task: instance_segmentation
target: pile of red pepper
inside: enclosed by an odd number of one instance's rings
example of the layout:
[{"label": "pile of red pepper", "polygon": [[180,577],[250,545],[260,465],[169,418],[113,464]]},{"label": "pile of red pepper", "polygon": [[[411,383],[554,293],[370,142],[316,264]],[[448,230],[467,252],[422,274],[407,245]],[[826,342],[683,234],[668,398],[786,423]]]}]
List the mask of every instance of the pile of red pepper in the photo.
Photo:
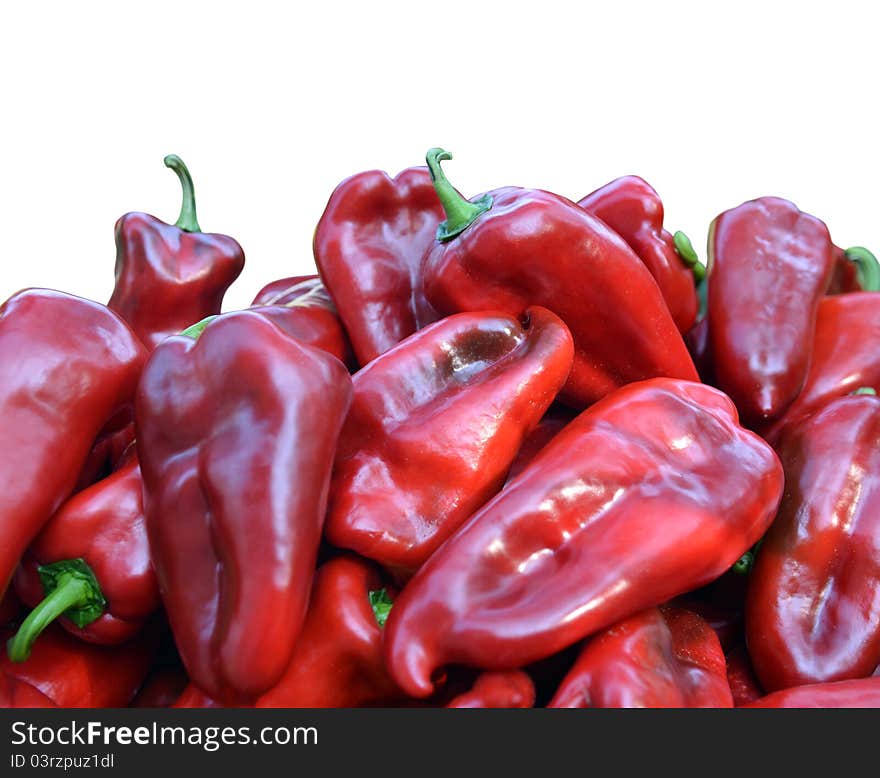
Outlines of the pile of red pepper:
[{"label": "pile of red pepper", "polygon": [[866,248],[836,248],[824,223],[783,199],[764,196],[721,213],[710,226],[706,266],[682,233],[667,233],[659,195],[638,176],[619,178],[578,201],[545,191],[506,186],[468,200],[452,187],[440,166],[449,153],[432,148],[425,168],[356,174],[335,188],[314,233],[315,274],[267,283],[247,309],[220,313],[224,294],[244,268],[244,253],[235,239],[200,231],[191,176],[178,156],[165,158],[184,188],[181,215],[173,226],[145,213],[127,213],[116,222],[116,285],[107,305],[57,291],[27,288],[0,307],[0,620],[8,648],[0,663],[0,706],[121,707],[418,707],[880,707],[880,347],[880,265]]}]

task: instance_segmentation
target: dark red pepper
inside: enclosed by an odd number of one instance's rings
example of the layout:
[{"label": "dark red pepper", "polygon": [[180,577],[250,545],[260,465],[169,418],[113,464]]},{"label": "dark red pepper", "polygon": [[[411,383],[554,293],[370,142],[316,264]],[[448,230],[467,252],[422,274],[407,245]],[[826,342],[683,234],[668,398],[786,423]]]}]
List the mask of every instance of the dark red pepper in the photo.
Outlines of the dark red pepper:
[{"label": "dark red pepper", "polygon": [[280,279],[265,286],[253,300],[252,307],[269,317],[279,326],[302,342],[330,353],[347,364],[354,364],[350,343],[329,294],[318,276],[312,275]]},{"label": "dark red pepper", "polygon": [[408,168],[392,179],[383,171],[374,170],[355,175],[340,183],[331,196],[314,234],[314,255],[321,277],[337,307],[359,363],[363,366],[408,336],[440,317],[424,297],[420,267],[423,254],[432,242],[443,212],[426,168]]},{"label": "dark red pepper", "polygon": [[152,565],[143,508],[141,473],[135,455],[120,470],[68,500],[34,539],[15,574],[15,586],[24,603],[35,608],[19,630],[10,650],[12,658],[18,661],[26,659],[34,642],[45,627],[59,616],[61,625],[75,635],[90,642],[109,644],[121,643],[133,637],[161,605],[156,577]]},{"label": "dark red pepper", "polygon": [[880,664],[880,399],[873,396],[840,397],[809,418],[788,429],[776,446],[785,470],[786,489],[778,515],[762,541],[750,576],[746,613],[746,634],[749,652],[761,683],[768,692],[805,684],[865,677]]},{"label": "dark red pepper", "polygon": [[821,221],[800,211],[794,204],[780,198],[764,197],[744,203],[717,216],[710,228],[709,246],[707,327],[716,384],[732,398],[747,425],[763,425],[782,414],[799,394],[807,375],[819,303],[830,280],[834,262],[833,249],[827,227]]},{"label": "dark red pepper", "polygon": [[776,455],[760,438],[739,426],[731,400],[713,388],[691,382],[655,379],[624,387],[580,415],[560,432],[522,473],[451,536],[404,587],[389,617],[385,642],[387,664],[398,683],[412,696],[427,696],[432,691],[431,672],[449,662],[496,670],[520,667],[554,653],[637,612],[704,585],[722,574],[763,534],[775,514],[782,490],[782,470]]},{"label": "dark red pepper", "polygon": [[148,360],[137,392],[135,412],[149,539],[163,600],[180,654],[190,678],[209,695],[224,702],[244,702],[255,698],[276,684],[288,666],[305,613],[324,519],[329,481],[338,434],[351,400],[351,378],[342,363],[324,352],[302,344],[256,311],[227,313],[162,342]]},{"label": "dark red pepper", "polygon": [[0,595],[4,592],[26,548],[75,487],[94,442],[102,430],[111,431],[117,419],[122,427],[147,353],[120,317],[100,304],[55,291],[32,289],[15,294],[0,309],[0,418],[4,419],[0,431]]},{"label": "dark red pepper", "polygon": [[725,657],[717,635],[708,623],[695,613],[668,605],[662,608],[652,608],[622,621],[588,640],[585,647],[548,706],[558,708],[681,708],[732,707],[733,701],[727,678]]},{"label": "dark red pepper", "polygon": [[178,221],[172,226],[146,213],[132,212],[121,216],[115,227],[116,250],[115,288],[107,305],[124,318],[147,347],[152,348],[167,337],[177,333],[209,316],[220,312],[223,297],[227,289],[240,274],[244,266],[244,254],[240,245],[230,236],[202,232],[197,221],[192,179],[184,163],[175,155],[168,155],[164,161],[179,177],[183,190],[183,201]]},{"label": "dark red pepper", "polygon": [[664,209],[658,194],[645,180],[637,176],[631,175],[616,179],[583,198],[577,204],[601,220],[622,237],[644,263],[657,283],[679,331],[684,335],[692,328],[697,317],[698,303],[693,270],[676,250],[673,235],[663,229]]},{"label": "dark red pepper", "polygon": [[745,706],[749,708],[880,708],[880,677],[860,679],[799,686],[774,692]]},{"label": "dark red pepper", "polygon": [[616,232],[571,201],[546,191],[506,187],[467,202],[453,189],[440,168],[440,162],[452,156],[440,149],[431,149],[426,158],[447,217],[438,229],[437,238],[425,256],[423,268],[426,296],[440,312],[447,314],[463,311],[497,310],[518,316],[531,305],[544,306],[559,316],[570,329],[576,347],[573,367],[561,399],[580,409],[627,383],[658,376],[697,380],[697,373],[656,282],[644,264]]},{"label": "dark red pepper", "polygon": [[858,246],[844,250],[834,245],[834,271],[825,294],[832,295],[864,291],[880,291],[880,264],[876,258],[868,249]]},{"label": "dark red pepper", "polygon": [[445,706],[448,708],[532,708],[535,702],[535,687],[528,674],[520,670],[512,670],[497,672],[485,672],[478,675],[471,689],[456,696]]},{"label": "dark red pepper", "polygon": [[727,666],[727,677],[733,699],[734,707],[743,707],[761,698],[765,693],[755,675],[745,643],[740,642],[726,654]]},{"label": "dark red pepper", "polygon": [[557,405],[550,408],[537,425],[524,439],[508,472],[506,483],[512,480],[521,473],[542,449],[577,415],[574,411],[564,406]]},{"label": "dark red pepper", "polygon": [[188,679],[182,667],[163,667],[152,671],[130,704],[131,707],[147,708],[167,708],[173,706],[187,686]]},{"label": "dark red pepper", "polygon": [[337,449],[325,534],[333,545],[354,550],[396,571],[411,573],[420,566],[463,521],[500,489],[520,443],[556,397],[571,369],[573,348],[569,332],[557,316],[538,307],[527,310],[525,326],[509,315],[491,312],[457,314],[422,329],[370,363],[353,377],[354,397]]}]

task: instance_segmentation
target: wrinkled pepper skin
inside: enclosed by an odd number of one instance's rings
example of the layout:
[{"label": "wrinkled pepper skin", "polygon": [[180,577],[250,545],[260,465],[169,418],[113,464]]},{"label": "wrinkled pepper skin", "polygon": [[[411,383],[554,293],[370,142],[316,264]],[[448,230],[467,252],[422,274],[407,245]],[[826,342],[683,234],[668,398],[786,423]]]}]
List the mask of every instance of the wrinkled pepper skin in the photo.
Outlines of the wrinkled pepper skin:
[{"label": "wrinkled pepper skin", "polygon": [[[566,198],[544,191],[511,187],[497,189],[471,202],[463,201],[441,173],[439,159],[428,154],[438,188],[449,193],[447,210],[491,202],[491,206],[476,215],[464,228],[447,239],[434,241],[423,262],[424,284],[428,299],[443,315],[466,311],[496,310],[518,316],[531,305],[544,306],[560,317],[572,333],[575,347],[574,365],[560,399],[576,408],[584,408],[625,384],[657,376],[698,380],[696,370],[656,282],[644,264],[619,235],[601,221]],[[450,216],[440,230],[454,231],[461,225]]]},{"label": "wrinkled pepper skin", "polygon": [[445,707],[449,708],[532,708],[535,702],[535,687],[529,675],[519,669],[509,671],[481,673],[476,679],[471,689],[453,698]]},{"label": "wrinkled pepper skin", "polygon": [[785,470],[786,490],[776,519],[762,542],[750,577],[746,610],[746,634],[749,652],[761,683],[768,692],[799,685],[866,677],[880,664],[880,399],[872,395],[840,398],[789,431],[776,446]]},{"label": "wrinkled pepper skin", "polygon": [[385,637],[386,661],[397,682],[412,696],[426,696],[432,690],[431,672],[448,663],[495,669],[516,668],[548,656],[627,617],[708,583],[722,574],[765,532],[775,513],[782,491],[782,468],[774,452],[760,438],[739,426],[735,407],[723,393],[704,385],[670,379],[654,379],[624,387],[578,416],[544,448],[523,473],[469,519],[406,584],[390,614]]},{"label": "wrinkled pepper skin", "polygon": [[0,417],[5,421],[0,427],[0,594],[5,592],[17,564],[32,540],[74,488],[96,438],[109,422],[129,409],[147,352],[125,323],[115,314],[98,303],[51,290],[31,289],[14,294],[0,309]]},{"label": "wrinkled pepper skin", "polygon": [[659,195],[646,181],[637,176],[631,175],[616,179],[578,201],[578,205],[602,221],[621,236],[645,264],[659,287],[675,323],[682,335],[686,333],[695,325],[698,309],[698,300],[692,271],[682,260],[675,248],[672,234],[663,229],[664,209]]},{"label": "wrinkled pepper skin", "polygon": [[191,679],[208,694],[226,703],[256,697],[277,683],[288,664],[304,617],[324,519],[331,468],[338,434],[351,400],[351,378],[336,358],[299,342],[255,311],[236,311],[215,318],[198,337],[174,336],[158,345],[145,367],[136,397],[135,416],[149,539],[160,590],[180,655]]},{"label": "wrinkled pepper skin", "polygon": [[749,708],[880,708],[880,676],[860,679],[805,685],[774,692],[743,707]]},{"label": "wrinkled pepper skin", "polygon": [[776,443],[785,428],[816,412],[833,399],[845,396],[863,387],[880,390],[880,350],[875,346],[880,340],[880,292],[863,292],[826,297],[820,302],[810,361],[810,367],[802,391],[783,417],[762,433],[767,440]]},{"label": "wrinkled pepper skin", "polygon": [[354,398],[337,450],[325,533],[332,545],[353,550],[393,570],[410,573],[417,569],[463,521],[500,489],[517,450],[555,398],[569,375],[573,354],[571,336],[559,317],[537,306],[526,311],[526,324],[499,312],[459,313],[422,329],[364,367],[353,377]]},{"label": "wrinkled pepper skin", "polygon": [[718,637],[709,625],[695,613],[678,608],[651,608],[627,619],[589,639],[583,651],[548,706],[556,708],[728,708],[734,705],[727,679],[725,658]]},{"label": "wrinkled pepper skin", "polygon": [[93,572],[106,602],[105,613],[81,629],[65,617],[58,621],[64,628],[83,640],[104,644],[114,644],[126,641],[138,633],[148,619],[161,605],[157,581],[152,565],[143,506],[141,473],[136,456],[132,456],[123,467],[103,480],[70,498],[49,521],[31,544],[15,574],[15,588],[22,600],[30,607],[37,606],[46,596],[36,567],[66,560],[83,559]]},{"label": "wrinkled pepper skin", "polygon": [[[36,643],[29,659],[22,663],[11,662],[5,654],[0,655],[0,708],[41,707],[86,708],[111,708],[127,706],[137,692],[149,670],[158,646],[157,631],[149,627],[135,640],[116,646],[100,646],[79,640],[56,625],[51,625]],[[0,633],[4,643],[10,632]]]},{"label": "wrinkled pepper skin", "polygon": [[385,588],[379,574],[372,564],[353,556],[343,555],[326,562],[316,573],[308,614],[288,668],[278,684],[257,700],[256,707],[329,708],[345,708],[395,704],[405,698],[385,667],[382,652],[382,632],[369,600],[370,592]]},{"label": "wrinkled pepper skin", "polygon": [[834,265],[833,247],[827,227],[821,221],[800,211],[794,204],[780,198],[766,197],[747,202],[717,216],[709,234],[708,333],[717,385],[732,398],[747,426],[763,425],[782,414],[795,399],[806,378],[819,303],[828,285]]},{"label": "wrinkled pepper skin", "polygon": [[408,168],[392,179],[383,171],[374,170],[355,175],[341,182],[332,194],[317,226],[313,244],[314,257],[322,279],[334,302],[350,339],[359,365],[364,366],[408,336],[440,317],[425,298],[420,267],[423,254],[432,242],[443,212],[426,168]]},{"label": "wrinkled pepper skin", "polygon": [[184,203],[178,223],[170,225],[146,213],[130,212],[120,217],[115,226],[116,257],[115,288],[107,305],[124,318],[147,347],[152,349],[160,342],[211,315],[219,314],[225,292],[244,268],[244,253],[237,241],[226,235],[201,232],[196,218],[191,179],[182,164],[169,163],[170,156],[165,163],[179,174],[184,188]]},{"label": "wrinkled pepper skin", "polygon": [[252,307],[269,317],[285,331],[302,342],[332,354],[346,364],[353,364],[353,357],[349,341],[329,294],[318,276],[314,275],[281,279],[264,286],[253,300]]}]

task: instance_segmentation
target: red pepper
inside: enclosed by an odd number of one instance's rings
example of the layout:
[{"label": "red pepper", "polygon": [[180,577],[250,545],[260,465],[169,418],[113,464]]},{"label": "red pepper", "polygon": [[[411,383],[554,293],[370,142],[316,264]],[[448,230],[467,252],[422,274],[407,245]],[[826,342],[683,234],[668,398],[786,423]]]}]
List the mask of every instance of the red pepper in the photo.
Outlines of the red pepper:
[{"label": "red pepper", "polygon": [[34,642],[45,627],[59,616],[62,627],[88,642],[111,644],[123,642],[133,637],[160,606],[158,586],[152,565],[143,509],[141,474],[137,459],[133,456],[120,470],[68,500],[46,525],[30,546],[15,575],[15,587],[24,602],[34,609],[23,624],[12,644],[12,657],[18,661],[26,659]]},{"label": "red pepper", "polygon": [[94,442],[102,429],[112,429],[114,421],[130,413],[130,404],[145,357],[144,348],[120,318],[100,304],[55,291],[32,289],[15,294],[0,309],[0,361],[4,366],[0,383],[0,417],[4,422],[0,430],[0,595],[5,591],[14,570],[29,544],[74,488]]},{"label": "red pepper", "polygon": [[785,428],[816,412],[836,397],[842,397],[865,387],[880,389],[880,350],[875,346],[880,340],[880,292],[862,292],[823,298],[819,306],[816,327],[810,358],[810,367],[803,388],[795,401],[781,418],[764,433],[764,437],[773,442],[781,436]]},{"label": "red pepper", "polygon": [[[4,655],[0,656],[0,708],[27,707],[105,708],[126,706],[135,695],[148,672],[158,645],[158,633],[150,627],[135,640],[118,646],[101,646],[78,640],[54,624],[47,629],[26,662],[13,662]],[[9,637],[8,630],[2,637]]]},{"label": "red pepper", "polygon": [[115,288],[107,305],[125,319],[148,348],[153,348],[164,339],[211,315],[219,314],[225,291],[240,274],[244,266],[244,254],[240,245],[230,236],[202,232],[197,221],[193,183],[186,165],[175,155],[168,155],[164,161],[179,177],[183,190],[183,200],[179,218],[174,225],[167,224],[153,216],[137,212],[127,213],[118,220],[115,227],[116,250]]},{"label": "red pepper", "polygon": [[774,692],[745,706],[749,708],[880,708],[880,677],[860,679],[799,686]]},{"label": "red pepper", "polygon": [[354,400],[341,435],[337,451],[325,535],[336,546],[351,549],[392,569],[410,573],[419,567],[463,521],[500,489],[509,467],[524,438],[553,401],[571,370],[573,347],[568,329],[553,313],[538,307],[527,310],[524,327],[512,316],[490,312],[457,314],[424,328],[373,361],[354,376]]},{"label": "red pepper", "polygon": [[508,472],[506,483],[511,481],[522,472],[535,457],[576,415],[572,410],[562,406],[553,406],[542,418],[537,425],[524,439]]},{"label": "red pepper", "polygon": [[785,470],[786,491],[777,517],[762,542],[750,577],[746,613],[746,633],[750,656],[764,689],[772,691],[798,685],[868,676],[880,662],[880,487],[880,399],[869,395],[837,399],[813,416],[788,430],[776,447]]},{"label": "red pepper", "polygon": [[149,539],[163,600],[181,657],[191,679],[209,695],[228,703],[254,698],[275,685],[288,665],[305,613],[324,517],[333,456],[339,432],[351,399],[351,378],[336,358],[299,342],[256,312],[237,310],[161,342],[146,365],[136,396],[135,412]]},{"label": "red pepper", "polygon": [[726,655],[727,665],[727,677],[735,707],[743,707],[761,698],[765,693],[762,689],[755,675],[745,643],[739,643]]},{"label": "red pepper", "polygon": [[133,421],[123,428],[112,433],[100,435],[93,445],[86,462],[80,474],[74,493],[81,491],[105,478],[118,469],[129,452],[133,450],[134,436],[134,426]]},{"label": "red pepper", "polygon": [[0,626],[5,626],[18,619],[22,609],[22,604],[13,587],[9,587],[4,595],[0,599]]},{"label": "red pepper", "polygon": [[386,630],[386,660],[396,680],[412,697],[430,694],[432,670],[450,662],[497,670],[519,667],[554,653],[637,612],[704,585],[722,574],[763,534],[773,518],[782,492],[782,470],[776,455],[760,438],[739,426],[735,409],[727,397],[706,385],[668,379],[655,379],[624,387],[580,415],[552,440],[522,473],[451,536],[406,585],[392,611]]},{"label": "red pepper", "polygon": [[583,408],[624,384],[656,376],[697,380],[697,373],[656,282],[638,256],[611,228],[572,202],[549,192],[511,187],[496,190],[471,201],[465,200],[448,184],[439,161],[452,158],[445,150],[431,149],[426,158],[447,217],[438,229],[437,238],[425,256],[423,268],[426,295],[438,310],[447,314],[462,311],[498,310],[518,316],[531,305],[544,306],[558,315],[570,329],[575,347],[574,365],[561,397],[566,403]]},{"label": "red pepper", "polygon": [[254,299],[252,306],[273,320],[277,325],[302,342],[330,353],[347,364],[353,363],[350,343],[329,294],[318,276],[313,275],[280,279],[265,286]]},{"label": "red pepper", "polygon": [[430,246],[443,212],[425,168],[409,168],[392,180],[385,172],[374,170],[351,176],[336,187],[316,228],[314,239],[314,255],[321,277],[336,305],[360,365],[365,365],[408,336],[440,317],[424,297],[420,267],[424,252]]},{"label": "red pepper", "polygon": [[874,255],[866,248],[857,246],[845,250],[833,245],[834,261],[834,271],[825,294],[832,295],[864,291],[880,291],[880,264]]},{"label": "red pepper", "polygon": [[130,704],[131,707],[146,708],[167,708],[173,706],[187,686],[188,678],[181,667],[162,667],[152,672],[148,677]]},{"label": "red pepper", "polygon": [[477,677],[471,689],[453,698],[445,707],[449,708],[532,708],[535,702],[535,687],[529,675],[519,669],[499,672],[484,672]]},{"label": "red pepper", "polygon": [[631,175],[616,179],[580,200],[577,204],[602,221],[621,236],[647,267],[659,287],[679,331],[684,335],[693,327],[697,315],[698,305],[693,271],[676,249],[673,235],[663,229],[664,208],[657,192],[642,178]]},{"label": "red pepper", "polygon": [[707,327],[717,385],[733,399],[747,425],[764,424],[781,414],[794,401],[806,378],[818,307],[831,276],[834,261],[831,240],[825,223],[799,210],[790,201],[764,196],[718,215],[710,228]]},{"label": "red pepper", "polygon": [[681,708],[732,707],[733,701],[727,678],[725,657],[716,634],[707,622],[695,613],[676,607],[663,607],[646,610],[619,623],[589,639],[582,653],[564,680],[548,707],[561,708]]},{"label": "red pepper", "polygon": [[308,614],[288,668],[279,683],[257,700],[256,707],[264,708],[283,707],[300,708],[359,707],[395,704],[405,697],[385,668],[382,653],[382,629],[395,592],[383,584],[376,570],[364,560],[345,555],[326,562],[316,573]]}]

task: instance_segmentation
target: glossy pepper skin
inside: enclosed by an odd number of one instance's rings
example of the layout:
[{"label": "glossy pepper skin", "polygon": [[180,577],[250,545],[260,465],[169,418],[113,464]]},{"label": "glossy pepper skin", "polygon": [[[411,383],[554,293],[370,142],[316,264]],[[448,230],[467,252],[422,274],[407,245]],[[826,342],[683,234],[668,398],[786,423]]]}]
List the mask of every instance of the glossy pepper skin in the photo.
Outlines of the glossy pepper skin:
[{"label": "glossy pepper skin", "polygon": [[495,190],[472,201],[466,201],[448,184],[439,162],[452,157],[438,148],[428,152],[428,162],[448,218],[438,227],[438,237],[425,255],[423,269],[426,294],[433,305],[444,314],[466,311],[495,310],[518,316],[531,305],[544,306],[559,316],[571,331],[575,348],[573,368],[560,399],[581,409],[627,383],[658,376],[697,380],[697,373],[656,282],[640,259],[617,233],[575,203],[546,191],[509,187]]},{"label": "glossy pepper skin", "polygon": [[711,226],[709,238],[708,335],[717,385],[733,399],[746,425],[762,425],[779,416],[795,399],[806,378],[819,303],[830,280],[834,262],[833,246],[825,223],[801,211],[792,203],[773,196],[750,201],[718,215]]},{"label": "glossy pepper skin", "polygon": [[880,389],[880,349],[876,348],[876,343],[880,342],[880,292],[861,292],[823,298],[819,306],[815,332],[810,358],[810,367],[803,388],[795,401],[781,418],[762,434],[773,443],[781,436],[785,428],[816,412],[833,399],[847,395],[861,388]]},{"label": "glossy pepper skin", "polygon": [[[4,654],[0,657],[0,708],[41,707],[92,708],[126,707],[135,695],[148,672],[158,644],[156,629],[149,628],[135,640],[116,646],[100,646],[79,640],[56,625],[51,625],[35,645],[30,658],[24,663],[11,662]],[[10,632],[1,633],[4,643]]]},{"label": "glossy pepper skin", "polygon": [[349,336],[358,362],[363,366],[408,336],[440,317],[425,298],[420,267],[423,254],[432,242],[443,212],[426,168],[408,168],[393,179],[383,171],[373,170],[354,175],[338,185],[332,194],[316,228],[313,245],[314,255],[321,277],[335,304]]},{"label": "glossy pepper skin", "polygon": [[617,624],[591,638],[548,706],[558,708],[680,708],[733,707],[733,701],[727,678],[725,657],[718,638],[708,623],[693,612],[674,607],[648,609]]},{"label": "glossy pepper skin", "polygon": [[529,675],[520,670],[481,673],[476,679],[471,689],[453,698],[445,707],[449,708],[532,708],[535,702],[535,687]]},{"label": "glossy pepper skin", "polygon": [[764,688],[770,692],[792,686],[869,676],[880,663],[880,399],[872,395],[839,398],[787,432],[776,447],[785,470],[786,490],[776,519],[761,544],[750,576],[746,612],[746,637],[755,670]]},{"label": "glossy pepper skin", "polygon": [[337,448],[325,533],[332,545],[353,550],[392,569],[410,573],[417,569],[463,521],[500,489],[517,450],[528,432],[536,425],[565,382],[571,368],[573,352],[571,337],[562,321],[544,308],[529,308],[524,325],[509,315],[491,312],[456,314],[422,329],[364,367],[353,377],[354,399]]},{"label": "glossy pepper skin", "polygon": [[629,175],[614,180],[578,201],[578,205],[602,221],[621,236],[647,267],[660,289],[672,317],[681,334],[686,334],[693,326],[697,318],[698,304],[693,272],[676,251],[672,234],[663,229],[664,209],[659,195],[645,180],[637,176]]},{"label": "glossy pepper skin", "polygon": [[192,180],[183,162],[173,154],[164,161],[179,176],[183,189],[183,201],[180,216],[173,226],[145,213],[133,212],[121,216],[115,226],[116,251],[115,288],[107,305],[124,318],[147,347],[151,349],[164,339],[220,311],[223,297],[227,289],[240,274],[244,266],[244,254],[240,245],[230,236],[202,232],[197,221]]},{"label": "glossy pepper skin", "polygon": [[299,342],[255,311],[237,311],[217,317],[198,334],[201,324],[188,335],[173,336],[158,346],[145,367],[136,397],[135,413],[149,540],[163,600],[180,654],[191,679],[207,693],[225,703],[251,699],[271,688],[286,670],[305,613],[325,512],[330,473],[338,434],[351,400],[351,378],[336,358]]},{"label": "glossy pepper skin", "polygon": [[147,352],[119,316],[99,304],[56,291],[31,289],[14,294],[0,309],[0,417],[5,421],[0,427],[0,594],[6,590],[15,568],[31,541],[74,488],[98,433],[129,408]]},{"label": "glossy pepper skin", "polygon": [[744,706],[748,708],[880,708],[880,676],[860,679],[805,685],[777,691]]},{"label": "glossy pepper skin", "polygon": [[772,520],[782,492],[782,470],[776,455],[760,438],[739,426],[735,408],[725,395],[705,385],[670,379],[654,379],[624,387],[578,416],[543,449],[526,470],[466,522],[409,581],[392,609],[386,629],[386,660],[397,682],[413,697],[430,694],[432,670],[451,662],[497,670],[518,667],[548,656],[627,617],[708,583],[723,573],[762,535]]},{"label": "glossy pepper skin", "polygon": [[[49,521],[31,544],[14,576],[15,589],[27,606],[41,608],[31,618],[51,619],[92,606],[98,609],[85,617],[93,619],[81,627],[67,617],[59,618],[60,624],[74,635],[89,642],[112,644],[124,642],[138,633],[148,619],[161,605],[157,581],[152,565],[143,506],[141,473],[136,456],[132,455],[118,471],[69,499]],[[84,586],[78,597],[72,591],[66,598],[64,585],[47,592],[38,569],[42,566],[55,567],[60,577],[65,566],[75,560],[80,560],[87,566],[97,586]],[[67,577],[67,590],[81,583],[75,578]],[[30,638],[37,639],[39,631],[27,624]]]},{"label": "glossy pepper skin", "polygon": [[318,275],[282,278],[265,286],[258,292],[251,306],[272,319],[277,325],[302,342],[331,354],[347,364],[354,364],[350,343],[329,294]]}]

